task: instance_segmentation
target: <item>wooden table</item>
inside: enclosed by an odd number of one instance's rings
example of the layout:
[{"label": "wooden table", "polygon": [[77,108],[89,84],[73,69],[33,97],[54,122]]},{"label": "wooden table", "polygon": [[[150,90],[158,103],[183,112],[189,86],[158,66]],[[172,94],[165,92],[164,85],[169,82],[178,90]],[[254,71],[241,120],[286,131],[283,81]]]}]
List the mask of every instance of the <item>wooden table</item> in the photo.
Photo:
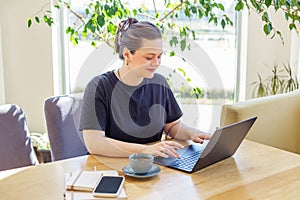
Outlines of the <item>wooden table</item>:
[{"label": "wooden table", "polygon": [[[192,174],[186,173],[165,167],[161,167],[161,171],[159,175],[148,179],[136,179],[127,177],[124,186],[128,199],[173,199],[232,199],[300,199],[300,155],[295,154],[253,142],[245,140],[234,156]],[[40,165],[4,171],[0,172],[0,200],[26,199],[43,200],[54,200],[63,199],[64,189],[64,173],[81,169],[86,170],[96,170],[117,169],[122,176],[122,167],[128,164],[128,159],[122,158],[111,158],[89,155]]]}]

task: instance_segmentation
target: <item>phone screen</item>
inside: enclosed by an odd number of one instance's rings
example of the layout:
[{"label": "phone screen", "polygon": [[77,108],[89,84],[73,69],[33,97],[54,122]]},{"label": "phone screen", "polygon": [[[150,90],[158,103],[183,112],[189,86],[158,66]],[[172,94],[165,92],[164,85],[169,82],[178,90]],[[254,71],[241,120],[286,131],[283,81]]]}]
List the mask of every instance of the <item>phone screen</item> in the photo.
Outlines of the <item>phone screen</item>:
[{"label": "phone screen", "polygon": [[94,193],[102,193],[113,194],[117,193],[119,189],[122,184],[124,177],[118,176],[103,176],[100,181],[99,183],[94,190]]}]

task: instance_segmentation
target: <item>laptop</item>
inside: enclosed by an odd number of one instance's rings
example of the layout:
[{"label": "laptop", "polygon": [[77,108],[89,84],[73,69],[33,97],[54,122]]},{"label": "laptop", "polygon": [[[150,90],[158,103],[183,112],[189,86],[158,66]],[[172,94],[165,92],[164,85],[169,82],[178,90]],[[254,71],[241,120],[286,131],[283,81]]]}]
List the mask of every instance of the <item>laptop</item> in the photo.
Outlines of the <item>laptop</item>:
[{"label": "laptop", "polygon": [[225,159],[233,155],[236,151],[245,137],[248,132],[258,117],[253,117],[248,119],[216,129],[210,140],[207,140],[202,144],[193,143],[187,146],[182,149],[178,149],[177,151],[181,158],[175,158],[171,157],[167,158],[159,157],[155,157],[154,162],[157,164],[180,170],[185,172],[192,173],[199,170]]}]

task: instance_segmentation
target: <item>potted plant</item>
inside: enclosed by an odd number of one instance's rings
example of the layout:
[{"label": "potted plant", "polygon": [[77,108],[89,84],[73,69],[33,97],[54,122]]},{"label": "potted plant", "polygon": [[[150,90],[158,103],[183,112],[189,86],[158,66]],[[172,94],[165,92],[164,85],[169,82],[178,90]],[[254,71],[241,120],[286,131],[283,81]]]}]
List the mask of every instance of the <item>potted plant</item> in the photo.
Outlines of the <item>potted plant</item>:
[{"label": "potted plant", "polygon": [[51,158],[50,145],[47,133],[31,133],[31,139],[35,152],[40,163],[44,163],[51,162]]},{"label": "potted plant", "polygon": [[299,83],[297,77],[294,73],[290,65],[291,64],[284,64],[280,67],[276,63],[271,70],[271,75],[264,79],[262,77],[259,73],[258,76],[258,80],[252,83],[251,86],[253,86],[253,92],[252,96],[255,97],[260,97],[285,93],[295,90],[299,88]]}]

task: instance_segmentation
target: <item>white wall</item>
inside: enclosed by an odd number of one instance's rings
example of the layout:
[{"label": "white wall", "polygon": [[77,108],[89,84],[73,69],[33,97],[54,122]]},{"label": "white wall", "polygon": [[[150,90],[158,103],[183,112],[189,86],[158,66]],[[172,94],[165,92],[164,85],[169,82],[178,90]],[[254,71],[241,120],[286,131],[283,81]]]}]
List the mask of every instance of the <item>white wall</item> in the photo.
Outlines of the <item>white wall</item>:
[{"label": "white wall", "polygon": [[[2,42],[1,38],[2,40],[1,33],[1,22],[0,24],[0,105],[5,103],[5,93],[4,80],[3,65],[2,49]],[[1,15],[0,17],[0,23],[1,21]]]},{"label": "white wall", "polygon": [[270,37],[266,37],[263,31],[263,24],[258,14],[251,12],[248,18],[248,34],[246,66],[247,66],[246,87],[246,99],[251,98],[252,94],[251,87],[250,88],[251,83],[257,80],[257,73],[258,73],[265,77],[271,72],[270,68],[273,68],[274,64],[281,64],[290,62],[291,48],[291,33],[288,28],[287,22],[285,21],[284,16],[279,10],[275,16],[271,16],[275,26],[282,32],[284,39],[284,46],[281,41],[278,37],[270,39]]},{"label": "white wall", "polygon": [[35,25],[30,29],[27,28],[27,18],[31,16],[42,8],[47,3],[51,0],[25,0],[21,1],[17,0],[0,0],[0,19],[2,43],[3,70],[4,76],[5,98],[5,103],[12,103],[17,104],[22,107],[25,113],[29,127],[32,132],[42,132],[46,131],[45,126],[43,110],[44,101],[46,97],[53,95],[52,51],[51,42],[51,29],[44,25],[40,26]]},{"label": "white wall", "polygon": [[297,31],[293,31],[292,33],[291,40],[291,54],[290,61],[291,65],[295,66],[296,68],[297,66],[297,72],[299,78],[300,76],[299,77],[300,74],[300,69],[299,71],[300,65],[300,59],[299,61],[300,55],[300,35],[295,32]]}]

